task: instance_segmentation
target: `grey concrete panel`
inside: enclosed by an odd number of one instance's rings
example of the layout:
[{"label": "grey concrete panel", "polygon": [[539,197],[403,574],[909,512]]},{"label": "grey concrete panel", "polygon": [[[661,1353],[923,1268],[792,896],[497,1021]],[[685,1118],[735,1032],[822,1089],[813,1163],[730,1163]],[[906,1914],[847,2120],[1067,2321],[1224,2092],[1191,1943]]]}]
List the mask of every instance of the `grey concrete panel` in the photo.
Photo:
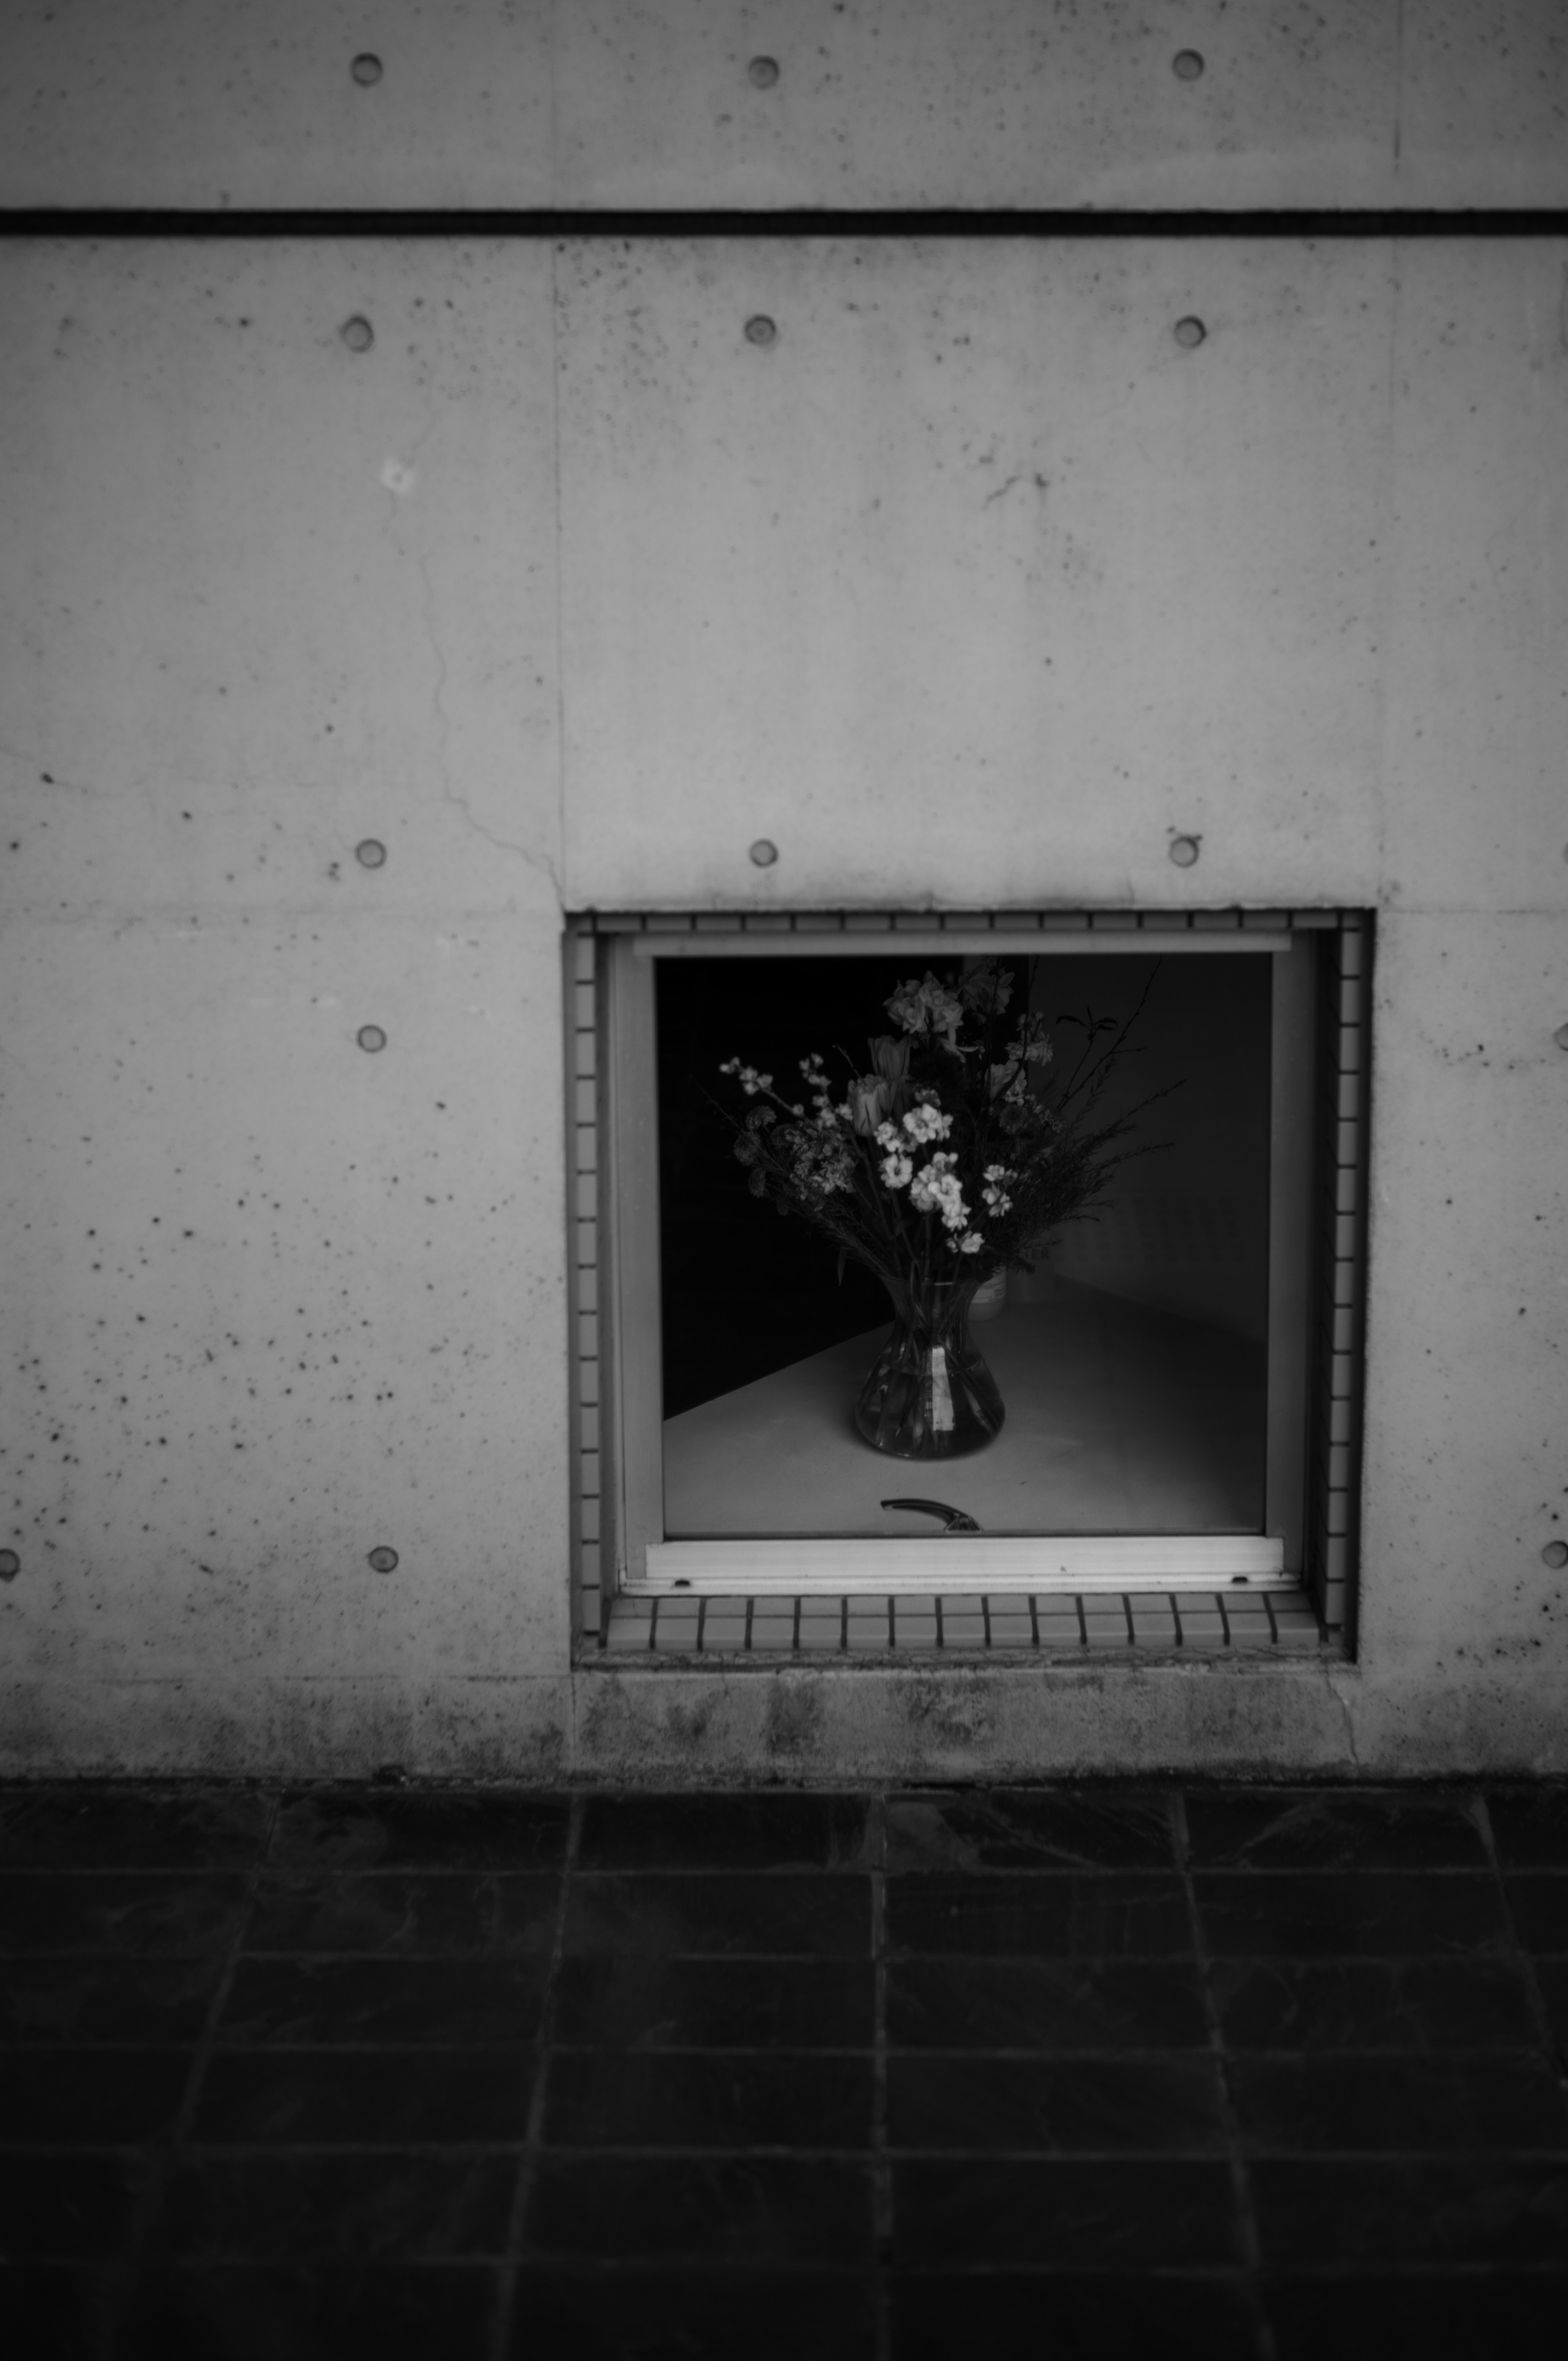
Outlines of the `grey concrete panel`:
[{"label": "grey concrete panel", "polygon": [[[0,776],[16,847],[0,864],[0,895],[36,911],[281,906],[362,916],[411,908],[554,907],[557,796],[553,386],[548,256],[537,247],[442,241],[207,242],[175,239],[92,244],[26,239],[0,249],[6,334],[0,367],[0,622],[8,653]],[[386,850],[374,870],[355,857],[367,841]]]},{"label": "grey concrete panel", "polygon": [[[1391,291],[1387,244],[947,241],[574,242],[561,256],[563,636],[569,898],[580,904],[996,904],[1372,900],[1377,895]],[[1198,867],[1172,865],[1177,833],[1201,840]],[[759,870],[747,851],[762,836],[778,844],[777,863]],[[1204,340],[1184,346],[1175,330],[1195,319]]]},{"label": "grey concrete panel", "polygon": [[1555,0],[1147,0],[1080,7],[1050,0],[795,0],[783,11],[733,0],[450,0],[433,10],[414,0],[272,0],[265,9],[218,0],[79,0],[71,8],[12,0],[0,32],[0,203],[21,206],[334,209],[906,207],[1206,208],[1562,204],[1568,183],[1563,114],[1568,69]]},{"label": "grey concrete panel", "polygon": [[1568,1008],[1568,929],[1555,917],[1438,913],[1387,916],[1379,928],[1376,975],[1360,1627],[1362,1661],[1373,1681],[1441,1673],[1458,1690],[1483,1677],[1509,1680],[1524,1697],[1562,1698],[1568,1672],[1568,1585],[1540,1553],[1568,1529],[1568,1470],[1564,1469],[1564,1106],[1568,1057],[1553,1037]]},{"label": "grey concrete panel", "polygon": [[[520,1023],[520,1010],[553,1011],[560,968],[554,928],[509,918],[449,927],[433,918],[269,924],[245,915],[7,925],[0,952],[5,1024],[2,1317],[12,1361],[4,1437],[4,1539],[21,1565],[2,1593],[9,1664],[41,1677],[295,1677],[499,1674],[566,1662],[568,1477],[560,1057],[554,1021]],[[356,1038],[367,1021],[385,1031],[385,1048],[367,1053]],[[367,1562],[383,1546],[398,1558],[385,1573]]]}]

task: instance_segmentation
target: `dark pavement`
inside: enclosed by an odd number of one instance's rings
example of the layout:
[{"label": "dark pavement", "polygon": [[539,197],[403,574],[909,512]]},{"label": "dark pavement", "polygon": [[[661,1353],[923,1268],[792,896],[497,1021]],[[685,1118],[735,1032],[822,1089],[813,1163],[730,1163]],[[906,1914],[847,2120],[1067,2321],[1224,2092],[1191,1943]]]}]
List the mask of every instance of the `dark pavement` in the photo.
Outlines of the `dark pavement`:
[{"label": "dark pavement", "polygon": [[1405,2351],[1510,2361],[1563,2351],[1568,2311],[1568,1785],[1286,1789],[1165,1785],[657,1795],[422,1788],[60,1784],[0,1787],[0,2342],[14,2361],[933,2361],[969,2354],[1387,2361]]}]

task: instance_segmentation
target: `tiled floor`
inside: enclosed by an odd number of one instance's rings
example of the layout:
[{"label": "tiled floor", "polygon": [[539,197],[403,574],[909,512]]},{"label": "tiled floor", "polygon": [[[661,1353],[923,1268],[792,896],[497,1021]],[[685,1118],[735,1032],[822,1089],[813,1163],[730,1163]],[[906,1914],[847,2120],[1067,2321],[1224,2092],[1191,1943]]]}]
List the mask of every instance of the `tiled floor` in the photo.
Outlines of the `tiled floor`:
[{"label": "tiled floor", "polygon": [[158,2361],[945,2361],[971,2355],[1325,2361],[1558,2355],[1568,2313],[1568,1789],[1032,1789],[577,1796],[384,1788],[13,1787],[0,1792],[0,2343],[20,2361],[158,2356]]}]

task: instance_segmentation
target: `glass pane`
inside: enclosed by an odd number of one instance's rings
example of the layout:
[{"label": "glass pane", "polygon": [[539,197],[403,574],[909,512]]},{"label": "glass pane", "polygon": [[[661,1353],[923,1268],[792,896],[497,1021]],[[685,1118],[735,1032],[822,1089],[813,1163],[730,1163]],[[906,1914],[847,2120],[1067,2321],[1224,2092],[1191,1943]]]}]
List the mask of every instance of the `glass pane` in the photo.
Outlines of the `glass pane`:
[{"label": "glass pane", "polygon": [[665,1530],[672,1538],[899,1534],[933,1531],[928,1514],[883,1507],[888,1499],[936,1498],[992,1533],[1261,1532],[1264,1513],[1270,1104],[1270,958],[1233,953],[1006,956],[1015,996],[1046,1022],[1056,1051],[1045,1089],[1058,1087],[1084,1046],[1083,1019],[1138,1020],[1095,1115],[1102,1122],[1162,1092],[1125,1141],[1141,1151],[1119,1168],[1097,1213],[1066,1222],[1033,1250],[1034,1273],[1009,1272],[1003,1300],[971,1314],[971,1333],[1006,1411],[1000,1433],[971,1455],[927,1462],[874,1449],[855,1427],[854,1403],[891,1328],[889,1291],[806,1219],[781,1216],[754,1194],[734,1153],[734,1120],[749,1104],[719,1065],[734,1057],[770,1074],[785,1099],[807,1103],[798,1061],[819,1050],[837,1096],[870,1066],[869,1038],[894,1030],[884,1003],[926,961],[838,957],[657,962]]}]

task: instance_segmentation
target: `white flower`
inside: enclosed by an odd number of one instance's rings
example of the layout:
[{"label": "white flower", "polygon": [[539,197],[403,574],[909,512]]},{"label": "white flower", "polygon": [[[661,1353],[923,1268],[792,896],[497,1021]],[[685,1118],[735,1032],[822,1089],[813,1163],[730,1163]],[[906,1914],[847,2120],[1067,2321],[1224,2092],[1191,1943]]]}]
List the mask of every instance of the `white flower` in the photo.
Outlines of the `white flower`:
[{"label": "white flower", "polygon": [[945,1227],[954,1232],[965,1229],[970,1217],[953,1168],[957,1159],[953,1154],[938,1154],[915,1177],[911,1188],[911,1202],[919,1213],[938,1213]]},{"label": "white flower", "polygon": [[883,1180],[889,1189],[896,1190],[909,1185],[913,1178],[914,1169],[912,1159],[906,1155],[895,1151],[887,1155],[882,1161],[880,1169]]},{"label": "white flower", "polygon": [[759,1072],[756,1069],[742,1064],[738,1057],[721,1064],[718,1070],[721,1073],[736,1076],[748,1097],[771,1089],[774,1078],[770,1074]]},{"label": "white flower", "polygon": [[921,1104],[908,1110],[902,1118],[902,1126],[909,1140],[921,1145],[949,1137],[953,1120],[930,1104]]},{"label": "white flower", "polygon": [[1004,1215],[1011,1208],[1013,1200],[1003,1184],[1016,1178],[1014,1170],[1001,1164],[993,1164],[985,1168],[982,1197],[987,1207],[995,1216]]},{"label": "white flower", "polygon": [[907,980],[884,1005],[889,1014],[905,1031],[913,1034],[927,1029],[933,1036],[941,1034],[952,1047],[964,1013],[963,1004],[927,970],[923,982]]},{"label": "white flower", "polygon": [[984,1241],[981,1233],[971,1231],[958,1242],[958,1250],[964,1254],[974,1254],[981,1250]]}]

